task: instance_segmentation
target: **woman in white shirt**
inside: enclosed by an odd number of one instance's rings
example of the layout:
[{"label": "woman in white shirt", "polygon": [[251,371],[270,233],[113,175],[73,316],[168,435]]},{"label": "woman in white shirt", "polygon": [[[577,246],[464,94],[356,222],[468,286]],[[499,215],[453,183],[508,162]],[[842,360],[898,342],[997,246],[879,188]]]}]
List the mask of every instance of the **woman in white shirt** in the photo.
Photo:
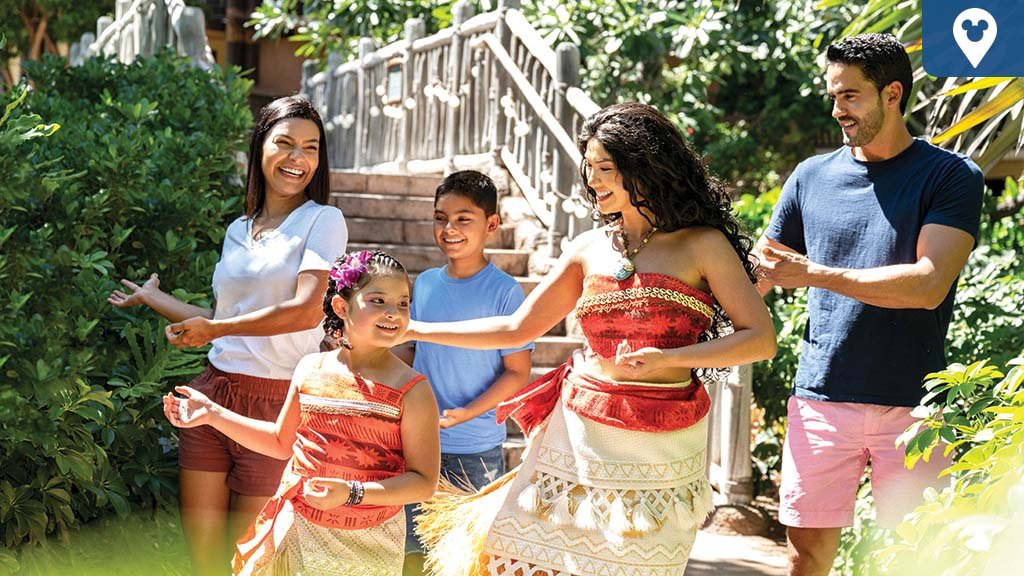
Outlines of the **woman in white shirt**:
[{"label": "woman in white shirt", "polygon": [[[213,275],[214,309],[189,305],[160,290],[158,277],[155,273],[141,286],[122,279],[127,291],[114,290],[108,302],[122,308],[144,304],[172,322],[166,329],[168,341],[179,347],[201,347],[211,343],[207,369],[190,384],[229,410],[254,418],[275,421],[285,398],[294,368],[302,356],[318,351],[323,332],[318,326],[324,317],[321,304],[331,263],[345,252],[348,234],[341,211],[327,204],[329,196],[329,172],[324,126],[313,105],[299,97],[284,97],[265,106],[251,136],[245,213],[228,226],[221,256]],[[183,526],[196,574],[224,574],[229,566],[231,546],[277,488],[286,460],[276,460],[243,448],[209,426],[179,430],[180,503]]]}]

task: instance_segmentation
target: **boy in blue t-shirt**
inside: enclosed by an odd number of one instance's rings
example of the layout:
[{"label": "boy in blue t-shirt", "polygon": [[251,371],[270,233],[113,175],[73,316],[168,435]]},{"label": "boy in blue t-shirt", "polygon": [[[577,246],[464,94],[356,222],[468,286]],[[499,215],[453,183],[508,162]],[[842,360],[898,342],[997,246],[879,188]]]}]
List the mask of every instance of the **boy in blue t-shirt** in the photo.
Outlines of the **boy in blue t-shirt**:
[{"label": "boy in blue t-shirt", "polygon": [[[457,486],[478,489],[502,475],[505,469],[502,445],[505,439],[505,427],[496,423],[495,408],[499,402],[515,394],[528,383],[532,344],[521,348],[496,350],[472,350],[417,341],[412,366],[429,380],[440,407],[441,474]],[[449,174],[437,188],[434,205],[434,239],[448,261],[444,267],[427,270],[418,276],[414,285],[411,313],[412,320],[432,322],[457,321],[512,314],[524,300],[524,293],[515,279],[488,262],[484,256],[485,239],[501,224],[497,209],[497,193],[493,180],[479,172],[468,170]],[[418,513],[418,506],[407,506],[406,575],[422,573],[423,549],[413,530],[413,519]]]}]

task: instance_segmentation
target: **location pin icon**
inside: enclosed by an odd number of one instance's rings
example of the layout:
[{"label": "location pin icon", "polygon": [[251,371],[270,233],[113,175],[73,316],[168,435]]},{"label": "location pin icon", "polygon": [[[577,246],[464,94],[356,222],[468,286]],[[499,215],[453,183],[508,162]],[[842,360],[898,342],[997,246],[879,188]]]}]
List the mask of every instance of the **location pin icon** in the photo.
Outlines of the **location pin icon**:
[{"label": "location pin icon", "polygon": [[973,67],[977,68],[995,41],[997,34],[997,22],[988,11],[980,8],[970,8],[962,11],[955,20],[953,26],[953,37]]}]

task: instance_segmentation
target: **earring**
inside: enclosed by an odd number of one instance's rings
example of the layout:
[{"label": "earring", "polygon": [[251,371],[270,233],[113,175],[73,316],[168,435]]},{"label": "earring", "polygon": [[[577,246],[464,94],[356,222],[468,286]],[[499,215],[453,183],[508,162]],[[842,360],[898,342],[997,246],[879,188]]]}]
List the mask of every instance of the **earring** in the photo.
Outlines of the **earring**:
[{"label": "earring", "polygon": [[352,350],[354,348],[353,347],[346,337],[343,334],[340,339],[340,343],[342,347],[348,350]]}]

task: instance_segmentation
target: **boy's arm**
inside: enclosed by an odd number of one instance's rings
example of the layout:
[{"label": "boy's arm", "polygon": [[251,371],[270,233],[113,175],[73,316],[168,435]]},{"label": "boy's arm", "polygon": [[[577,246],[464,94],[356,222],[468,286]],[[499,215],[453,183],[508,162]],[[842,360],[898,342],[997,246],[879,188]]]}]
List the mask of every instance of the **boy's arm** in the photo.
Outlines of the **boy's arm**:
[{"label": "boy's arm", "polygon": [[466,406],[446,410],[442,413],[440,423],[441,428],[448,428],[472,419],[496,407],[500,402],[513,395],[528,384],[531,366],[531,350],[522,350],[503,356],[504,370],[491,386]]},{"label": "boy's arm", "polygon": [[415,357],[415,342],[407,342],[391,348],[391,352],[398,358],[410,367],[412,368]]}]

